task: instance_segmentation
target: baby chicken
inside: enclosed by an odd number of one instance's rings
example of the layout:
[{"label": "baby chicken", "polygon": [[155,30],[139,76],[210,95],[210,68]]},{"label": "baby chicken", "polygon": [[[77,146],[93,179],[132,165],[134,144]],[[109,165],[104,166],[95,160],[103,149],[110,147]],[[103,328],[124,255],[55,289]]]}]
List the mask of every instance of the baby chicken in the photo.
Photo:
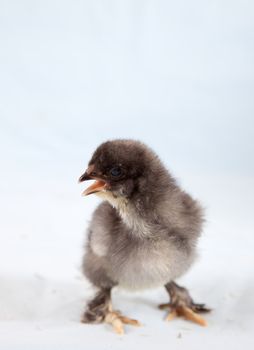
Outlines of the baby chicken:
[{"label": "baby chicken", "polygon": [[198,313],[210,311],[204,304],[196,304],[192,299],[186,289],[177,285],[174,280],[184,274],[194,262],[196,254],[196,245],[202,229],[203,215],[200,205],[178,186],[176,182],[154,152],[141,142],[130,140],[113,140],[101,144],[94,153],[89,163],[86,172],[79,178],[80,182],[92,179],[96,181],[82,193],[88,195],[94,193],[104,200],[94,212],[88,231],[88,237],[83,262],[83,272],[90,282],[98,288],[98,292],[88,304],[82,320],[86,323],[95,323],[106,322],[112,324],[116,332],[120,333],[124,332],[123,324],[140,325],[139,321],[131,319],[112,309],[111,298],[111,291],[114,286],[120,286],[128,289],[135,290],[161,286],[165,286],[170,298],[170,303],[159,305],[160,309],[169,308],[168,321],[177,316],[182,316],[201,325],[206,325],[205,320]]}]

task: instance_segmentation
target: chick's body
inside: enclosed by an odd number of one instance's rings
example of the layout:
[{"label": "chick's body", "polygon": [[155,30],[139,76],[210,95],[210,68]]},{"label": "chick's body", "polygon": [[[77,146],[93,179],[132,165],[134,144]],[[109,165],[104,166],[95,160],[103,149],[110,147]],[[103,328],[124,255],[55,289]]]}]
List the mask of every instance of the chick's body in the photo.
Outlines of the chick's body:
[{"label": "chick's body", "polygon": [[187,271],[195,259],[196,253],[196,244],[201,232],[203,219],[202,210],[199,204],[180,188],[154,152],[140,142],[128,140],[117,140],[104,143],[95,152],[90,162],[87,172],[81,177],[81,181],[92,178],[98,181],[84,193],[89,194],[94,192],[104,200],[94,212],[88,231],[88,237],[83,262],[83,270],[85,275],[92,283],[100,289],[109,290],[116,285],[129,289],[135,290],[166,285]]},{"label": "chick's body", "polygon": [[[183,200],[178,213],[179,218],[174,217],[175,221],[180,219],[181,223],[181,227],[177,227],[177,222],[170,222],[170,218],[160,218],[159,224],[150,216],[140,222],[134,222],[140,220],[137,213],[131,214],[135,217],[131,223],[125,218],[125,214],[113,207],[107,202],[101,203],[94,214],[88,232],[88,243],[83,265],[85,274],[92,283],[98,286],[107,286],[107,282],[104,275],[108,276],[108,284],[117,285],[130,289],[141,289],[166,285],[167,282],[180,276],[189,268],[194,259],[196,254],[195,243],[196,239],[193,236],[189,239],[177,231],[183,229],[183,219],[186,230],[193,221],[200,221],[194,216],[200,214],[198,209],[193,213],[188,212],[188,208]],[[198,236],[199,226],[195,235]],[[129,210],[126,203],[126,209],[122,210]],[[183,198],[187,195],[183,193]]]}]

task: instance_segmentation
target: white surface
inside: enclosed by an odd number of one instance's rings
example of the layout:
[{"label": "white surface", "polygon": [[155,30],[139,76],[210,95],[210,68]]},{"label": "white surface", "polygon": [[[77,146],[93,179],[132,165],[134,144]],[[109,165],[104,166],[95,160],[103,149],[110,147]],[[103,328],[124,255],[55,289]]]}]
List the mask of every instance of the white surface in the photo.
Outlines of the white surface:
[{"label": "white surface", "polygon": [[[64,1],[0,1],[0,36],[1,42],[0,65],[0,150],[1,154],[0,241],[0,349],[127,349],[141,347],[147,349],[177,349],[252,348],[254,344],[254,282],[253,267],[254,189],[253,100],[254,84],[253,53],[254,7],[250,1],[177,2],[159,1],[98,1],[94,2]],[[140,328],[127,327],[125,337],[116,336],[106,325],[91,326],[79,324],[79,319],[86,302],[93,292],[79,271],[85,228],[98,199],[80,197],[82,186],[77,185],[77,179],[84,169],[94,148],[103,140],[119,137],[130,137],[143,140],[153,147],[187,190],[200,199],[207,209],[207,223],[200,245],[200,259],[193,268],[180,282],[189,288],[196,302],[205,302],[215,310],[207,317],[210,326],[205,329],[180,320],[169,323],[162,322],[166,314],[155,307],[168,299],[163,289],[132,294],[115,290],[114,305],[129,316],[138,318],[145,325]]]}]

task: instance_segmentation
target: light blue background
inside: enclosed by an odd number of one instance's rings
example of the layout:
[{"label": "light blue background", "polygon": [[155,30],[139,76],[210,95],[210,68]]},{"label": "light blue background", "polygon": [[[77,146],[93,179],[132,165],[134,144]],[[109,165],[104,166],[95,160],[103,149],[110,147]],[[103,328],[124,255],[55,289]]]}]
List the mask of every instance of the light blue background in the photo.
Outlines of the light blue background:
[{"label": "light blue background", "polygon": [[[186,1],[116,1],[25,1],[0,0],[0,159],[1,163],[0,200],[0,277],[1,281],[0,296],[0,346],[33,349],[40,347],[52,349],[69,345],[84,349],[82,344],[88,344],[90,348],[129,348],[138,345],[152,350],[159,342],[160,348],[213,349],[217,347],[236,349],[240,346],[250,348],[253,343],[254,311],[253,297],[254,159],[254,2],[245,0]],[[78,322],[87,297],[88,286],[80,277],[79,268],[82,254],[83,232],[98,200],[92,196],[86,199],[79,197],[83,187],[76,183],[95,148],[104,140],[121,137],[139,139],[150,145],[160,156],[185,189],[200,199],[207,211],[207,223],[200,245],[200,260],[182,282],[194,290],[194,295],[215,309],[208,319],[210,327],[205,331],[179,320],[169,325],[162,322],[163,316],[154,306],[167,296],[160,291],[135,297],[116,294],[116,305],[130,316],[145,320],[146,326],[141,330],[129,330],[126,340],[119,340],[105,327],[85,327]]]}]

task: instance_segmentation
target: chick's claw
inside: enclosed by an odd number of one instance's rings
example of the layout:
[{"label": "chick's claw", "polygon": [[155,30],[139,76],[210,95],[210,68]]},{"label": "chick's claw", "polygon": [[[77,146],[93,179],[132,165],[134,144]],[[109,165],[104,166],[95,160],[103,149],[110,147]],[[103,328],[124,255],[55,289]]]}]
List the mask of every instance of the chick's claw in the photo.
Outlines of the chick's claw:
[{"label": "chick's claw", "polygon": [[174,310],[170,311],[170,312],[167,317],[166,320],[169,321],[178,316],[183,317],[187,320],[191,321],[200,325],[201,326],[207,326],[207,323],[205,319],[204,319],[198,314],[191,309],[187,307],[179,307]]},{"label": "chick's claw", "polygon": [[105,322],[112,325],[113,328],[116,333],[120,334],[124,334],[124,324],[126,324],[136,326],[141,326],[140,322],[134,319],[131,319],[125,316],[121,315],[121,313],[119,312],[114,311],[110,311],[106,314],[105,318]]},{"label": "chick's claw", "polygon": [[170,303],[166,303],[168,304],[163,304],[159,305],[159,308],[164,310],[165,309],[170,308],[170,312],[168,314],[166,318],[166,321],[170,321],[176,318],[177,317],[182,317],[187,320],[191,321],[202,326],[207,326],[207,321],[201,317],[198,313],[204,312],[203,313],[211,311],[202,304],[195,304],[194,303],[192,307],[184,306],[179,306],[181,305],[175,306]]},{"label": "chick's claw", "polygon": [[113,328],[116,333],[120,334],[124,334],[124,330],[123,323],[118,314],[115,312],[109,311],[105,317],[105,322],[112,325]]}]

